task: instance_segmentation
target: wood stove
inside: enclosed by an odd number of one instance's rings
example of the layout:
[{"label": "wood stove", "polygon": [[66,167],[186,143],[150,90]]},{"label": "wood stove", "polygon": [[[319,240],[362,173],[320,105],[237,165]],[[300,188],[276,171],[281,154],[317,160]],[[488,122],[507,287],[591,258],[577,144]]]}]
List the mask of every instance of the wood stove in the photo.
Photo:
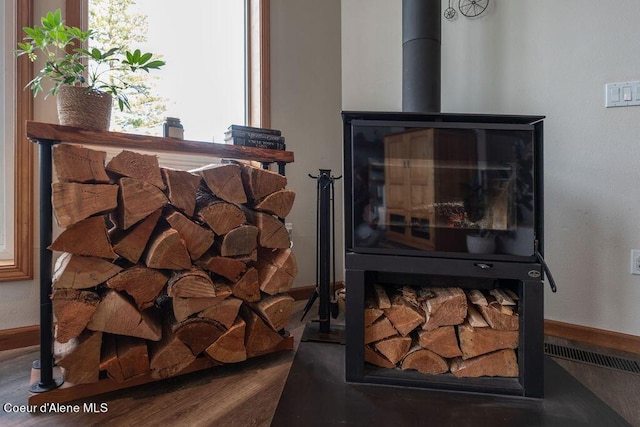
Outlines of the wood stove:
[{"label": "wood stove", "polygon": [[[538,397],[543,395],[543,206],[542,157],[543,117],[425,113],[344,112],[345,256],[347,298],[346,331],[346,381]],[[487,320],[490,332],[496,336],[484,357],[492,360],[506,357],[508,368],[492,369],[492,363],[479,363],[475,351],[468,346],[473,315]],[[460,353],[438,355],[421,339],[436,331],[449,334],[461,349]],[[407,361],[417,359],[415,351],[421,351],[428,365],[437,358],[438,375]],[[441,295],[456,295],[455,304],[436,314]],[[494,324],[487,307],[508,320],[508,325]],[[433,322],[442,312],[461,309],[463,314]],[[371,303],[382,292],[390,301]],[[502,337],[509,335],[509,344],[502,344]],[[460,367],[479,366],[461,372]],[[508,303],[500,295],[511,295]],[[411,324],[411,316],[419,320]]]}]

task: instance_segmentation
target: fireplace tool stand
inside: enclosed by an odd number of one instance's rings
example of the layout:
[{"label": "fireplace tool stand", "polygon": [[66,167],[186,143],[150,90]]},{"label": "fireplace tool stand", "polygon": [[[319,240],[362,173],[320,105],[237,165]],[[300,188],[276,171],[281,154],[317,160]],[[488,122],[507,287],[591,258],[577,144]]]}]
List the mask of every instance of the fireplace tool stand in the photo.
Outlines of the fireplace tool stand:
[{"label": "fireplace tool stand", "polygon": [[335,279],[335,200],[334,182],[342,177],[332,177],[330,169],[320,169],[318,176],[309,175],[309,177],[317,180],[317,202],[318,206],[317,217],[316,288],[305,306],[301,320],[303,320],[315,301],[319,298],[319,318],[306,324],[301,341],[312,341],[345,344],[344,325],[331,325],[331,317],[337,318],[338,314],[338,306],[335,296]]}]

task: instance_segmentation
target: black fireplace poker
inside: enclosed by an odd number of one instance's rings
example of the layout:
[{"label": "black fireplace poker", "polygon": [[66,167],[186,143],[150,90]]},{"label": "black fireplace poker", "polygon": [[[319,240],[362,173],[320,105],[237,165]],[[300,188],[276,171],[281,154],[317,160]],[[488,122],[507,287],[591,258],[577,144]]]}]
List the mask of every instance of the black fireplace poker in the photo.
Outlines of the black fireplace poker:
[{"label": "black fireplace poker", "polygon": [[335,195],[334,182],[342,177],[332,177],[330,169],[320,169],[318,177],[308,174],[310,178],[317,179],[317,222],[316,287],[314,292],[308,301],[303,311],[302,320],[319,297],[318,319],[306,325],[302,341],[313,341],[339,343],[344,344],[344,329],[338,325],[331,325],[331,317],[338,317],[338,306],[335,300],[335,292],[332,292],[332,282],[335,287],[335,209],[334,205]]}]

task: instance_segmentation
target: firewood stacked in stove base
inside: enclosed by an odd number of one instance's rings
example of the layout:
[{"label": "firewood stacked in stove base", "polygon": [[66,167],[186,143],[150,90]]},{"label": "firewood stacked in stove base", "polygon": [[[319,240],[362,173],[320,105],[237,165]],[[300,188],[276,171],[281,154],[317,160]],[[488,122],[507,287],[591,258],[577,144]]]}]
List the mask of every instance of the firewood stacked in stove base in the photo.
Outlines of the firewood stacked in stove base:
[{"label": "firewood stacked in stove base", "polygon": [[385,286],[377,284],[370,289],[365,302],[364,315],[365,361],[378,367],[418,371],[425,374],[444,374],[449,372],[456,377],[478,377],[485,376],[518,377],[517,351],[519,339],[518,295],[508,289],[466,290],[456,287],[439,287]]},{"label": "firewood stacked in stove base", "polygon": [[289,213],[296,195],[286,188],[286,177],[245,164],[230,163],[211,165],[191,172],[161,168],[156,157],[124,150],[106,163],[106,153],[68,144],[54,146],[53,158],[59,181],[53,184],[52,203],[58,224],[65,229],[48,249],[62,252],[55,263],[52,299],[56,322],[55,362],[66,370],[66,381],[77,384],[95,382],[105,375],[121,382],[145,373],[160,379],[180,373],[199,357],[207,357],[215,364],[233,363],[276,350],[286,334],[284,330],[292,310],[293,300],[287,293],[297,273],[296,260],[290,248],[289,236],[281,220]]}]

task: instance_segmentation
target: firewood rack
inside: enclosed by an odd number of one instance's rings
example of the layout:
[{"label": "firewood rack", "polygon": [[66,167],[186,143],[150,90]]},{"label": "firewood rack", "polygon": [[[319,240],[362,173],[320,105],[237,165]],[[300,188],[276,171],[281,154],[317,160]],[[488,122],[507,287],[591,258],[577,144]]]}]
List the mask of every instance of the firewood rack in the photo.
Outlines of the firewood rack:
[{"label": "firewood rack", "polygon": [[[40,257],[39,268],[40,316],[40,358],[33,362],[29,404],[40,404],[46,402],[65,402],[156,381],[159,381],[149,375],[137,377],[123,383],[117,383],[110,379],[101,380],[97,383],[72,385],[64,384],[63,377],[54,377],[53,330],[53,314],[51,297],[52,285],[52,252],[47,248],[51,245],[53,231],[52,227],[53,215],[51,202],[53,177],[52,152],[53,146],[62,142],[88,146],[111,147],[152,152],[176,153],[186,155],[199,155],[212,158],[254,161],[261,163],[266,170],[272,164],[276,164],[280,174],[285,176],[285,165],[294,161],[294,152],[251,147],[238,146],[123,133],[91,130],[32,121],[28,121],[26,127],[27,139],[39,145],[39,206],[40,210],[39,231]],[[212,367],[216,365],[202,357],[177,375],[180,375]],[[282,341],[280,350],[293,349],[293,336]]]}]

